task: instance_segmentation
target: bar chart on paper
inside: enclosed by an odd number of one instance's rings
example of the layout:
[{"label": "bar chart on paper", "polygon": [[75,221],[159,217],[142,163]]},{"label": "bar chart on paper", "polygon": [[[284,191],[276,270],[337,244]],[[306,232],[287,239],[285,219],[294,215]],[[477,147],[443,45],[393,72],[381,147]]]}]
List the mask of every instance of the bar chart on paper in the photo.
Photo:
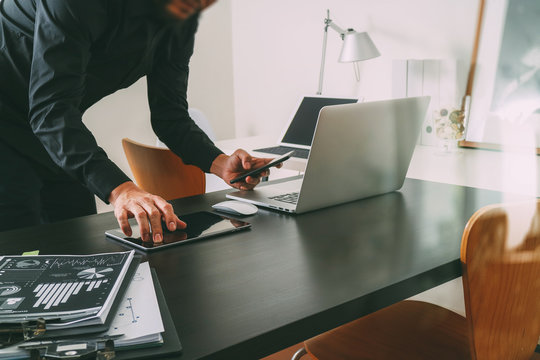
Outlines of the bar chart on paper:
[{"label": "bar chart on paper", "polygon": [[108,306],[114,296],[133,256],[133,252],[124,252],[83,256],[10,256],[0,257],[0,315],[7,318],[15,319],[39,316],[48,319],[59,318],[66,320],[89,316],[100,313],[101,309]]},{"label": "bar chart on paper", "polygon": [[33,304],[34,309],[36,307],[43,306],[45,310],[55,307],[61,304],[67,303],[72,296],[76,296],[80,294],[86,294],[95,290],[94,292],[99,292],[108,281],[107,279],[100,280],[58,283],[39,283],[33,291],[38,300]]}]

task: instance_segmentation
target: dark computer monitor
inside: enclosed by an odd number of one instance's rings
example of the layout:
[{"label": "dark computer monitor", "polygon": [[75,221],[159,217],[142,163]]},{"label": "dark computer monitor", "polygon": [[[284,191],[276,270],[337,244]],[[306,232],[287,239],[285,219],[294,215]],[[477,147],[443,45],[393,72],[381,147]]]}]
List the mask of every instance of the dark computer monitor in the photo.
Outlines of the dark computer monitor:
[{"label": "dark computer monitor", "polygon": [[281,141],[282,144],[292,144],[297,145],[310,146],[312,141],[319,113],[324,106],[355,103],[359,100],[355,99],[322,97],[316,96],[311,97],[305,96],[301,101],[296,112],[291,121]]}]

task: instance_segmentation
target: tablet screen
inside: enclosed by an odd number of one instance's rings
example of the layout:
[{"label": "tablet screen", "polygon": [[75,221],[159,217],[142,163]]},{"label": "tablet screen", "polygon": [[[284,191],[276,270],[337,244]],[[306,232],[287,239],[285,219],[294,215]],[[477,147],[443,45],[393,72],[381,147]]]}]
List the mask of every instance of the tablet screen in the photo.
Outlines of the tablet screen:
[{"label": "tablet screen", "polygon": [[179,216],[179,218],[187,224],[187,228],[177,230],[173,232],[169,231],[163,225],[163,242],[159,243],[155,243],[152,241],[142,241],[138,225],[131,225],[132,231],[132,236],[127,236],[119,229],[105,231],[107,236],[129,244],[143,250],[147,251],[185,243],[196,240],[225,233],[228,233],[249,228],[250,224],[246,222],[209,212],[203,211]]}]

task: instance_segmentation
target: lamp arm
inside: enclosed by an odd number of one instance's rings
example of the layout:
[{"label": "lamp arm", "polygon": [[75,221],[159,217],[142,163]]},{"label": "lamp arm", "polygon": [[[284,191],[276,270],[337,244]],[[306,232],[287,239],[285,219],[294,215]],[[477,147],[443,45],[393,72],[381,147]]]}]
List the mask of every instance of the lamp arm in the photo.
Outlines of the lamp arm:
[{"label": "lamp arm", "polygon": [[331,28],[340,34],[341,38],[343,39],[345,35],[347,32],[348,31],[343,29],[334,23],[331,19],[327,18],[326,21],[327,27],[329,27]]},{"label": "lamp arm", "polygon": [[327,43],[328,26],[325,26],[323,37],[322,55],[321,60],[320,72],[319,79],[317,95],[321,95],[322,94],[322,90],[324,73],[325,62],[325,58]]},{"label": "lamp arm", "polygon": [[329,10],[327,10],[327,16],[324,21],[325,24],[323,38],[322,54],[318,88],[317,95],[321,95],[322,93],[323,79],[324,75],[325,59],[327,43],[328,27],[332,28],[334,31],[338,32],[343,40],[345,35],[346,31],[334,23],[332,19],[330,19]]}]

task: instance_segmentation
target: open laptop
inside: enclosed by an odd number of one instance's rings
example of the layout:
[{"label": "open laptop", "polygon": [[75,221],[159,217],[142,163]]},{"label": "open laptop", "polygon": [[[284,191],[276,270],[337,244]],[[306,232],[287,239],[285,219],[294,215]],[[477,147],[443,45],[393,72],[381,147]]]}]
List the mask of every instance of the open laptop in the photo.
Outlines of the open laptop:
[{"label": "open laptop", "polygon": [[425,96],[345,105],[328,106],[321,109],[306,168],[303,178],[259,187],[252,191],[238,191],[227,194],[228,198],[249,202],[256,205],[293,213],[300,213],[398,190],[402,186],[408,169],[430,98]]},{"label": "open laptop", "polygon": [[337,98],[318,96],[305,96],[301,98],[296,111],[284,128],[279,138],[277,146],[255,149],[253,151],[282,155],[294,150],[293,157],[307,159],[310,147],[317,122],[318,113],[324,106],[341,104],[356,103],[359,99]]}]

